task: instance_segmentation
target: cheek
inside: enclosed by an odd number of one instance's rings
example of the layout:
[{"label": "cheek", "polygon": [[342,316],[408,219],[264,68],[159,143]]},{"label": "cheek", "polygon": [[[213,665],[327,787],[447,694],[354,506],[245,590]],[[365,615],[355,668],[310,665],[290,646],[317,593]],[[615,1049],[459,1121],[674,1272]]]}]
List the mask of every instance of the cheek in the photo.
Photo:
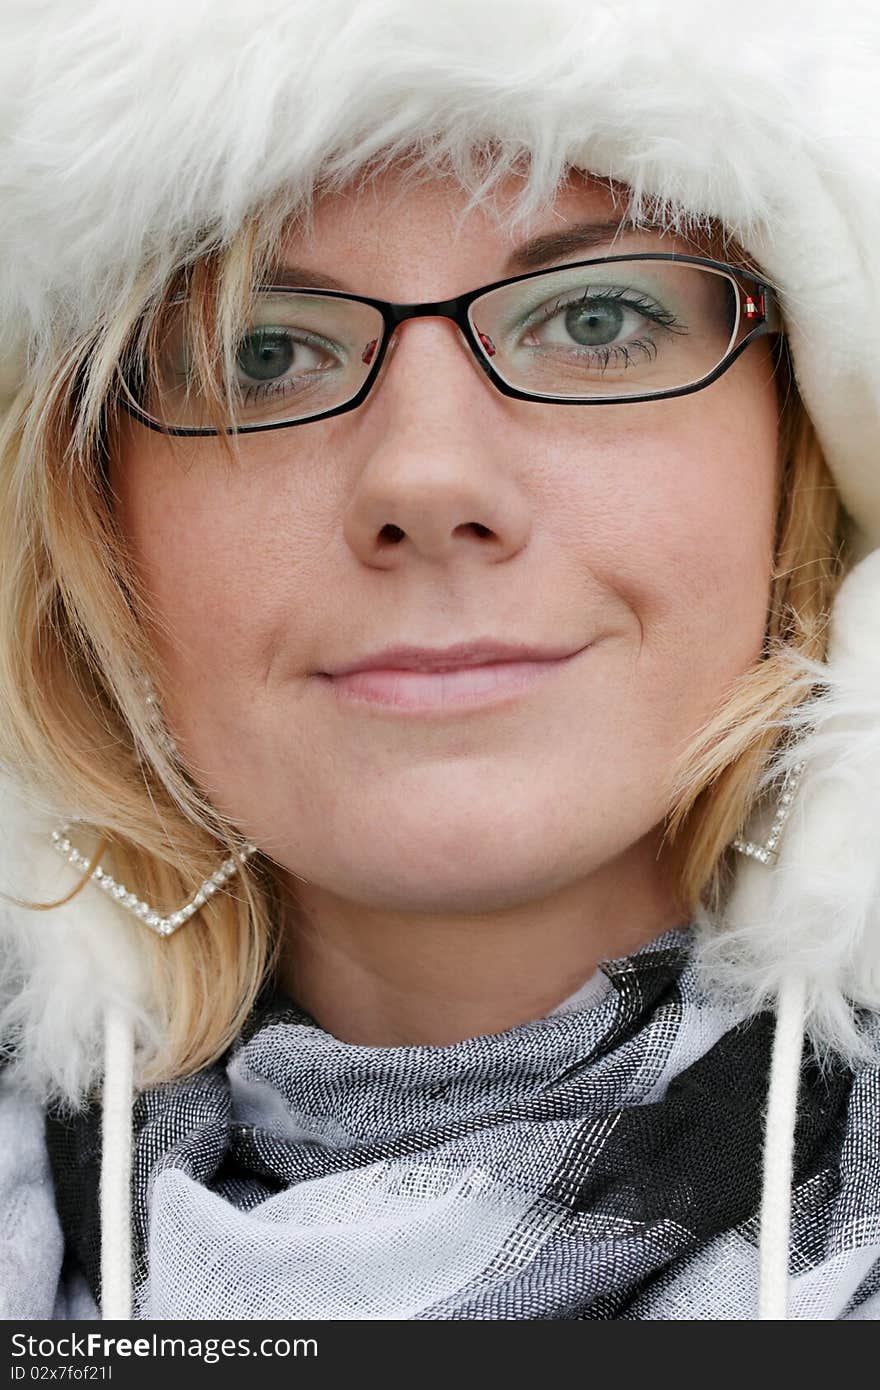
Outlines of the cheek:
[{"label": "cheek", "polygon": [[665,678],[656,696],[674,689],[673,667],[688,672],[717,698],[718,684],[742,672],[760,653],[766,626],[772,568],[778,484],[776,391],[749,392],[733,389],[719,394],[707,411],[708,391],[678,401],[644,406],[653,418],[631,416],[618,430],[607,423],[594,436],[576,482],[577,506],[560,509],[564,531],[560,542],[583,554],[583,562],[606,590],[614,592],[641,628],[639,658],[645,675]]},{"label": "cheek", "polygon": [[309,577],[326,565],[327,508],[334,504],[325,497],[321,515],[293,495],[289,467],[262,467],[247,457],[235,469],[214,450],[180,441],[173,454],[163,441],[156,444],[138,427],[116,452],[111,478],[116,499],[115,512],[156,620],[151,626],[154,643],[185,703],[209,698],[217,686],[264,679],[274,651],[273,635],[283,626],[289,635],[298,622],[311,632],[326,588]]}]

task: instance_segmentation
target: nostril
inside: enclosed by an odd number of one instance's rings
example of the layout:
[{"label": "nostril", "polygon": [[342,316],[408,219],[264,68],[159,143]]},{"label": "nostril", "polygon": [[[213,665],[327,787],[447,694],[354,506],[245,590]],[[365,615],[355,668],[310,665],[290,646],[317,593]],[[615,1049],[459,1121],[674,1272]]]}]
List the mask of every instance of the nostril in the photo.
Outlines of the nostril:
[{"label": "nostril", "polygon": [[[396,544],[405,538],[405,531],[393,523],[386,523],[379,532],[379,538],[382,543]],[[488,537],[494,534],[491,528],[477,522],[471,522],[455,529],[459,531],[470,528],[480,537]]]}]

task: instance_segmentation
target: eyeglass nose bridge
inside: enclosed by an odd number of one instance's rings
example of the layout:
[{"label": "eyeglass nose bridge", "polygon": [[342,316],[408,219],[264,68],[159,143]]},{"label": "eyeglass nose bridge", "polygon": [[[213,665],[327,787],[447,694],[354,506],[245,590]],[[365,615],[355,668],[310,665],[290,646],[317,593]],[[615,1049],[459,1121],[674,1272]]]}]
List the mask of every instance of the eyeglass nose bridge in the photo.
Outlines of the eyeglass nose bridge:
[{"label": "eyeglass nose bridge", "polygon": [[449,318],[458,323],[462,316],[463,297],[456,297],[448,300],[423,303],[401,304],[394,303],[387,306],[387,317],[391,325],[396,326],[412,318],[433,317]]},{"label": "eyeglass nose bridge", "polygon": [[470,294],[435,302],[404,304],[391,303],[384,306],[384,313],[387,341],[384,357],[388,357],[399,340],[397,330],[404,323],[412,319],[429,318],[440,318],[449,320],[456,326],[468,349],[468,354],[486,376],[493,380],[492,369],[488,360],[479,349],[474,339],[475,330],[469,320],[467,310],[474,296]]}]

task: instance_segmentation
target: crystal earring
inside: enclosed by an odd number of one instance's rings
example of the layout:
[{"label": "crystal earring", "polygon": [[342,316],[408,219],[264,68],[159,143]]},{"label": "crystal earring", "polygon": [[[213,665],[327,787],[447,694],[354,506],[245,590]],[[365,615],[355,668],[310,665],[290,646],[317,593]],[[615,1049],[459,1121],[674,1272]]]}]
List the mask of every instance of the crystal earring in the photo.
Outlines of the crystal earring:
[{"label": "crystal earring", "polygon": [[151,730],[159,743],[172,761],[180,761],[180,754],[163,718],[158,696],[149,676],[142,674],[141,681],[145,702],[148,708],[148,717]]},{"label": "crystal earring", "polygon": [[[95,867],[90,877],[100,888],[139,918],[144,924],[163,937],[169,936],[201,909],[205,902],[237,872],[240,864],[245,862],[258,848],[249,842],[241,852],[226,859],[217,870],[202,883],[192,898],[176,911],[166,916],[131,892],[99,866]],[[72,845],[68,833],[76,822],[71,821],[51,832],[51,840],[57,851],[70,863],[83,870],[88,869],[90,860]]]},{"label": "crystal earring", "polygon": [[783,778],[774,818],[766,841],[762,844],[737,838],[732,843],[732,847],[739,852],[766,865],[774,861],[778,854],[781,835],[792,808],[794,798],[800,784],[805,767],[805,762],[799,762],[790,768]]},{"label": "crystal earring", "polygon": [[[258,848],[247,842],[243,851],[226,859],[217,870],[202,883],[192,898],[176,911],[165,917],[149,904],[141,900],[99,866],[95,867],[90,877],[102,890],[130,911],[160,936],[168,937],[202,908],[205,902],[237,872],[240,864],[246,861]],[[142,681],[152,730],[170,758],[179,759],[179,751],[165,725],[156,693],[149,678],[144,674]],[[88,869],[90,860],[73,846],[68,834],[78,817],[51,832],[52,843],[59,853],[70,863],[83,870]]]}]

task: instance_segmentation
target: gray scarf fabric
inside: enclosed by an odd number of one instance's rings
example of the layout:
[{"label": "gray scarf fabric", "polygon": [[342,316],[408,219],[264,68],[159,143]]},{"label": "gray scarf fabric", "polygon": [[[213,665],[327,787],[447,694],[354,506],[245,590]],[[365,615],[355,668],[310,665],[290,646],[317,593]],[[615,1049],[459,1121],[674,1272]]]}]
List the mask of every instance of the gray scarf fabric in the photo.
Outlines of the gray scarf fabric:
[{"label": "gray scarf fabric", "polygon": [[[140,1318],[429,1319],[753,1318],[756,1314],[756,1251],[762,1131],[773,1018],[763,1014],[744,1024],[700,991],[689,962],[690,933],[679,930],[601,968],[599,982],[544,1019],[446,1046],[369,1047],[340,1042],[284,995],[263,999],[227,1058],[191,1077],[141,1093],[134,1109],[135,1316]],[[836,1070],[822,1076],[808,1058],[803,1070],[795,1155],[793,1237],[801,1267],[793,1282],[793,1317],[861,1316],[880,1285],[880,1159],[862,1143],[878,1104],[877,1079]],[[67,1240],[99,1300],[97,1204],[99,1117],[94,1111],[72,1122],[48,1117],[49,1145]]]}]

